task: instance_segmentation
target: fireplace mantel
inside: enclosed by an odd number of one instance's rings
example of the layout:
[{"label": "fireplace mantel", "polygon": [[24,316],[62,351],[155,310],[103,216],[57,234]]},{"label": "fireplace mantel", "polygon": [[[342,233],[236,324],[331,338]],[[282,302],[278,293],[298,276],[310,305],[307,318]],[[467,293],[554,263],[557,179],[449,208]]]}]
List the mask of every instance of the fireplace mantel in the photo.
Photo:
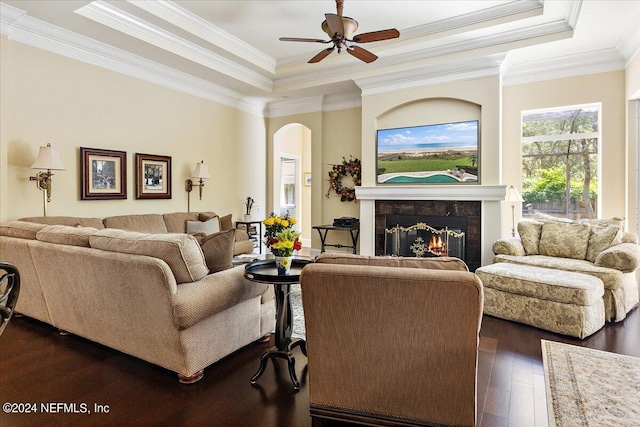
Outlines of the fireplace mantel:
[{"label": "fireplace mantel", "polygon": [[481,261],[482,265],[490,264],[493,257],[492,244],[501,237],[502,212],[501,208],[506,195],[506,185],[408,185],[404,186],[383,185],[368,187],[355,187],[356,196],[360,203],[360,253],[364,255],[375,255],[375,200],[422,200],[481,201]]},{"label": "fireplace mantel", "polygon": [[471,201],[504,201],[506,194],[506,185],[437,185],[425,187],[426,186],[390,186],[356,187],[356,196],[358,200],[448,200]]}]

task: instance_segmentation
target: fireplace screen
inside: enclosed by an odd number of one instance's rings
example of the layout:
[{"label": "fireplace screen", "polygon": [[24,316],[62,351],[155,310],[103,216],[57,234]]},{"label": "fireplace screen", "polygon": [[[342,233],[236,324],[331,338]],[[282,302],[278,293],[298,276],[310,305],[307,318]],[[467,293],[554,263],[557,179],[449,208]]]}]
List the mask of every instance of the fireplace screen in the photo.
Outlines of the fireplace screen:
[{"label": "fireplace screen", "polygon": [[438,257],[445,256],[456,257],[464,260],[465,233],[461,230],[448,228],[436,229],[424,223],[419,223],[406,227],[398,225],[389,229],[385,229],[385,254],[388,255],[410,257]]}]

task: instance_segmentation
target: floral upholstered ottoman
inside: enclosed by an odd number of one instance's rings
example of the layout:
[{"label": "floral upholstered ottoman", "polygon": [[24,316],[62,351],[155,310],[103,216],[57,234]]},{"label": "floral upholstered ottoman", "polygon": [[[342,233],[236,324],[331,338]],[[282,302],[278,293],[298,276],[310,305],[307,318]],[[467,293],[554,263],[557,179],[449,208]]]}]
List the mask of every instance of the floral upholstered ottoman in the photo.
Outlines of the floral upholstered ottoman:
[{"label": "floral upholstered ottoman", "polygon": [[590,275],[553,269],[507,263],[498,263],[478,268],[476,273],[484,284],[484,313],[493,316],[526,324],[550,331],[580,338],[584,338],[594,333],[604,326],[605,320],[604,304],[603,300],[604,286],[601,280]]}]

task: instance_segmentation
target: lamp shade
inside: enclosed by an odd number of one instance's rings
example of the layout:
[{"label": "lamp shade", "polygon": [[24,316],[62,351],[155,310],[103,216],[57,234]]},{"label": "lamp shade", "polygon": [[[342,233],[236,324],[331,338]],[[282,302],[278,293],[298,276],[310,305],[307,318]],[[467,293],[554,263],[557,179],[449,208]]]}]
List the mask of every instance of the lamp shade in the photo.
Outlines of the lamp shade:
[{"label": "lamp shade", "polygon": [[205,165],[203,161],[199,163],[198,164],[197,162],[192,175],[193,178],[205,179],[207,179],[211,178],[209,174],[207,166]]},{"label": "lamp shade", "polygon": [[507,191],[505,201],[509,202],[510,203],[519,203],[524,201],[522,197],[520,195],[517,190],[513,185],[509,185],[507,189]]},{"label": "lamp shade", "polygon": [[31,168],[34,169],[61,170],[66,170],[60,158],[58,150],[54,148],[53,149],[49,143],[47,146],[41,146],[37,157]]}]

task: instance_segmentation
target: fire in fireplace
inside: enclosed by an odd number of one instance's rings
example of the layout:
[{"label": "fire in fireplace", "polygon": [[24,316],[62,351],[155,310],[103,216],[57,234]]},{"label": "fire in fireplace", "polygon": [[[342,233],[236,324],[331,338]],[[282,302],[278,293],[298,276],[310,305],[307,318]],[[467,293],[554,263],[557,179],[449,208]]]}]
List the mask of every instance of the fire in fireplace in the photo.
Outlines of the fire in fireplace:
[{"label": "fire in fireplace", "polygon": [[452,229],[445,227],[441,229],[437,229],[423,222],[418,223],[407,227],[397,225],[391,228],[385,229],[385,255],[420,257],[433,257],[452,256],[464,259],[465,247],[465,233],[459,229]]}]

